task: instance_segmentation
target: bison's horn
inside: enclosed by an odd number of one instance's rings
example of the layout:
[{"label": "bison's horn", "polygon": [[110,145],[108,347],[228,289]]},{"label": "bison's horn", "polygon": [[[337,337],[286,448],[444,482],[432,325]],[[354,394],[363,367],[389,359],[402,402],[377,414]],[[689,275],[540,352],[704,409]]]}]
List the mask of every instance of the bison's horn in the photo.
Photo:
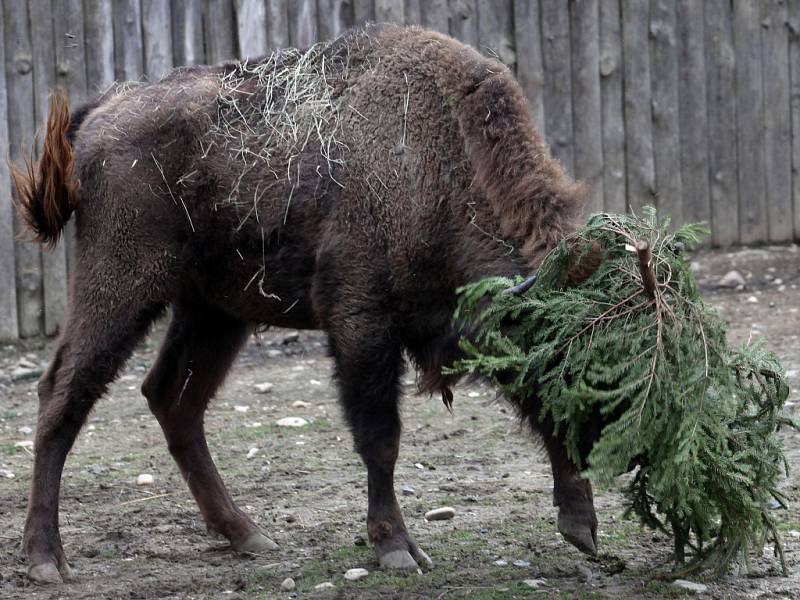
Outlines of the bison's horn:
[{"label": "bison's horn", "polygon": [[515,286],[506,289],[503,293],[511,295],[521,295],[528,291],[534,284],[536,282],[538,275],[534,274],[519,284]]}]

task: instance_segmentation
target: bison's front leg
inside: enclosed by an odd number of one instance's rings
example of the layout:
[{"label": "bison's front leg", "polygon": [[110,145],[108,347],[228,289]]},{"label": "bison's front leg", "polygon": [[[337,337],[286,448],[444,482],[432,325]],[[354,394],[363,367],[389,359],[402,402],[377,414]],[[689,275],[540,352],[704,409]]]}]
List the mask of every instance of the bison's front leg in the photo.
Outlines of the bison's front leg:
[{"label": "bison's front leg", "polygon": [[344,410],[353,434],[356,448],[368,470],[368,503],[367,524],[369,539],[374,545],[381,566],[385,568],[404,569],[415,569],[419,566],[432,567],[432,560],[420,548],[406,528],[394,491],[393,479],[399,444],[401,425],[398,409],[398,382],[402,363],[401,350],[386,329],[376,330],[377,323],[383,328],[384,316],[377,314],[370,318],[368,313],[362,313],[356,324],[352,319],[331,328],[331,349],[334,355]]}]

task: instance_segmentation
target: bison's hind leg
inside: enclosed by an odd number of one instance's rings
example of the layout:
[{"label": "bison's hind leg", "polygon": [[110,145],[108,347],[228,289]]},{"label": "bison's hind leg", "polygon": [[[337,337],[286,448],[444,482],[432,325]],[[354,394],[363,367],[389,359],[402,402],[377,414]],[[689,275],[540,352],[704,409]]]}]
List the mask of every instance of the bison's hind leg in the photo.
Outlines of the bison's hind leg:
[{"label": "bison's hind leg", "polygon": [[142,385],[142,391],[162,428],[170,451],[186,480],[210,531],[224,535],[238,551],[257,552],[274,549],[278,546],[263,534],[250,518],[238,508],[230,496],[210,455],[205,436],[203,421],[208,401],[224,379],[238,351],[246,339],[249,330],[245,323],[229,317],[221,311],[205,305],[195,297],[174,306],[173,317],[157,359]]}]

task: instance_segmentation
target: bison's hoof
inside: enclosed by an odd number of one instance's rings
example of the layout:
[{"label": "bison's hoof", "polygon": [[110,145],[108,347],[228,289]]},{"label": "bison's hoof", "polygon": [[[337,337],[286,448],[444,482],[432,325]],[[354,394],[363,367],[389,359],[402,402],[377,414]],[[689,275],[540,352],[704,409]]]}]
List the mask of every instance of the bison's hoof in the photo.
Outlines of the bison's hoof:
[{"label": "bison's hoof", "polygon": [[28,571],[28,576],[30,580],[37,584],[45,585],[50,584],[59,584],[64,581],[68,581],[73,578],[73,571],[65,561],[59,569],[54,562],[45,562],[37,564],[31,566]]},{"label": "bison's hoof", "polygon": [[596,536],[596,527],[593,523],[580,515],[562,515],[560,514],[558,518],[558,529],[566,541],[568,542],[584,553],[594,556],[597,554]]},{"label": "bison's hoof", "polygon": [[384,554],[379,557],[379,563],[381,568],[389,570],[416,570],[421,567],[427,570],[433,568],[433,562],[427,554],[417,547],[410,552],[406,550],[394,550]]},{"label": "bison's hoof", "polygon": [[264,552],[277,550],[279,547],[275,542],[260,532],[254,532],[241,543],[234,545],[235,549],[241,552],[244,552],[256,554]]}]

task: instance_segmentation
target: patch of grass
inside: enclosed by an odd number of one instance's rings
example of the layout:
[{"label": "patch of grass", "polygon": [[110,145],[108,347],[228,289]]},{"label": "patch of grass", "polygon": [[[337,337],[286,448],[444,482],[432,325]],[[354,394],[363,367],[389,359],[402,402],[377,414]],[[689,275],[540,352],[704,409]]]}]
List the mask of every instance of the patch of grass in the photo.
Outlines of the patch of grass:
[{"label": "patch of grass", "polygon": [[12,456],[20,454],[24,451],[22,447],[16,446],[13,444],[0,444],[0,455],[5,456]]}]

